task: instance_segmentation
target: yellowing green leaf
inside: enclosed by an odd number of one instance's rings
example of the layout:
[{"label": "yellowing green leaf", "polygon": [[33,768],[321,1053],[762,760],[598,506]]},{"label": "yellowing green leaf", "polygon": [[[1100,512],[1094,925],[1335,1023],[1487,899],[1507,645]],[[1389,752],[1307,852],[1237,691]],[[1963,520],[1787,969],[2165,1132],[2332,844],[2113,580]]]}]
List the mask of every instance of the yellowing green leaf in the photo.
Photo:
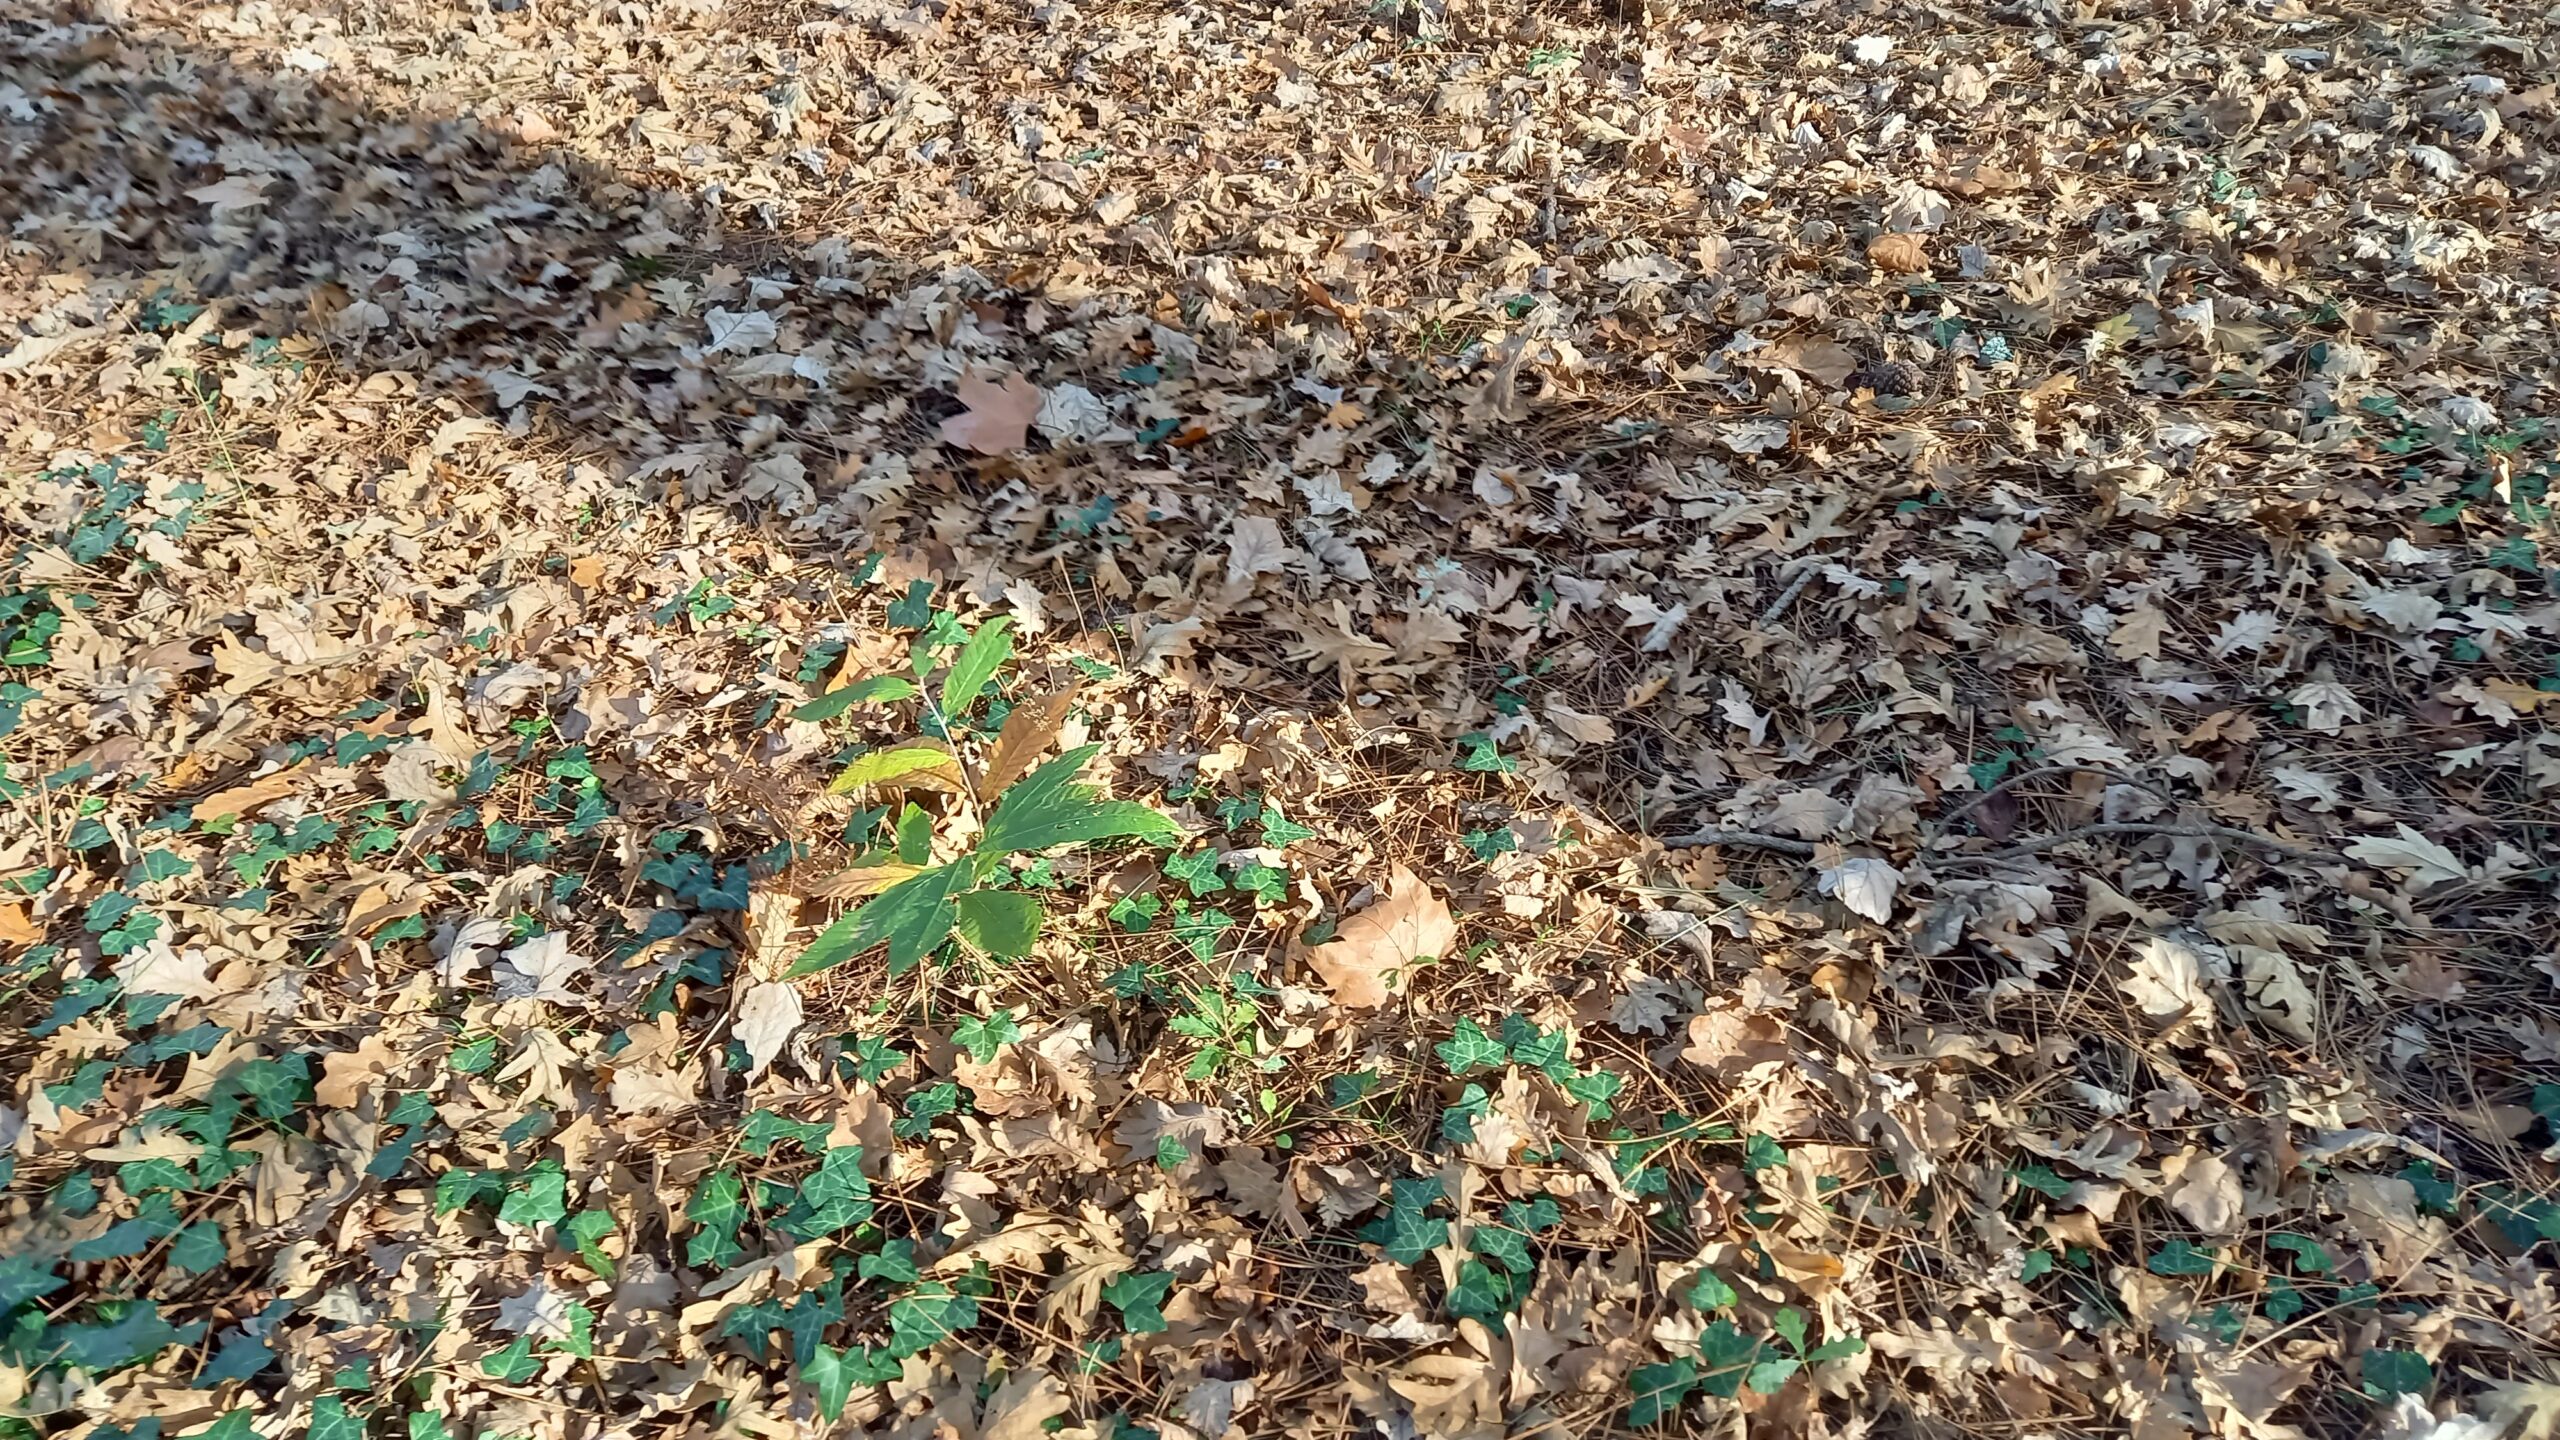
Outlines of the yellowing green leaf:
[{"label": "yellowing green leaf", "polygon": [[913,783],[920,775],[938,780],[940,788],[957,788],[960,775],[950,753],[937,746],[916,742],[873,751],[850,762],[828,786],[830,793],[846,794],[867,786],[900,779]]},{"label": "yellowing green leaf", "polygon": [[808,722],[817,722],[836,717],[855,704],[894,701],[911,697],[917,693],[916,684],[904,677],[891,675],[865,678],[821,695],[790,712],[790,719]]}]

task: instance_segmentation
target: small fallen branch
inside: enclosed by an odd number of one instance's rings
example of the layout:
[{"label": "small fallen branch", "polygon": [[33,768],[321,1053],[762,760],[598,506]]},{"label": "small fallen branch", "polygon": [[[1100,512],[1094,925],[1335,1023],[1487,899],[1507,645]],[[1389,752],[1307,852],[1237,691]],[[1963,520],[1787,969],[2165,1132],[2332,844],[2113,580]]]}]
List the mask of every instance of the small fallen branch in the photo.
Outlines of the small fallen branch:
[{"label": "small fallen branch", "polygon": [[1815,853],[1816,847],[1813,842],[1755,832],[1724,829],[1703,829],[1683,835],[1663,838],[1660,843],[1667,849],[1695,848],[1713,845],[1731,845],[1763,849],[1779,853],[1809,857]]},{"label": "small fallen branch", "polygon": [[1993,863],[2031,855],[2080,840],[2107,835],[2208,839],[2255,846],[2295,860],[2341,859],[2334,851],[2302,846],[2251,831],[2221,825],[2144,822],[2100,822],[2025,841],[1990,853],[1931,857],[1932,865]]}]

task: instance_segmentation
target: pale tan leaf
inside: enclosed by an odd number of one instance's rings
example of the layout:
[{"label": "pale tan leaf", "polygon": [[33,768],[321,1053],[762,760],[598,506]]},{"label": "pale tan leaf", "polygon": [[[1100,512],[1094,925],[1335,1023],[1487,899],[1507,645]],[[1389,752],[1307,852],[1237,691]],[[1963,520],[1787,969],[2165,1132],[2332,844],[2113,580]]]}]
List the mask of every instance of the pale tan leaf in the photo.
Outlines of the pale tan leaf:
[{"label": "pale tan leaf", "polygon": [[1039,387],[1018,375],[1008,375],[997,381],[973,374],[958,381],[954,391],[968,411],[944,421],[940,433],[945,442],[983,454],[1001,455],[1024,447],[1029,427],[1042,408],[1045,396]]},{"label": "pale tan leaf", "polygon": [[1446,957],[1454,952],[1457,926],[1446,901],[1401,863],[1393,868],[1386,896],[1343,922],[1334,938],[1321,945],[1301,948],[1301,956],[1329,986],[1337,1003],[1351,1007],[1374,1007],[1403,989],[1413,961],[1422,956]]}]

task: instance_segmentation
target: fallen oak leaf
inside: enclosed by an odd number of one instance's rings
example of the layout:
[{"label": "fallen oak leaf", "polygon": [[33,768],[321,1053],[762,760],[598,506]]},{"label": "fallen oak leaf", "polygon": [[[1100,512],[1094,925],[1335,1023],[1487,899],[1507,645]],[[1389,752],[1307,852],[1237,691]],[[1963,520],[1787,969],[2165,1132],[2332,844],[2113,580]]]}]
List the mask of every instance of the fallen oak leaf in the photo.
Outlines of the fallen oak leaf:
[{"label": "fallen oak leaf", "polygon": [[1414,961],[1421,956],[1443,957],[1451,953],[1456,940],[1457,924],[1445,900],[1401,863],[1392,870],[1386,896],[1342,923],[1333,939],[1300,950],[1301,957],[1327,983],[1337,1004],[1355,1008],[1375,1007],[1403,989]]},{"label": "fallen oak leaf", "polygon": [[1024,447],[1032,420],[1038,415],[1046,396],[1039,387],[1017,375],[1007,375],[999,383],[974,374],[961,378],[954,387],[958,399],[968,408],[966,413],[944,420],[940,436],[947,443],[987,455],[1001,455]]},{"label": "fallen oak leaf", "polygon": [[200,824],[228,816],[245,818],[290,793],[308,761],[298,761],[283,768],[234,787],[216,792],[194,802],[189,811],[191,820]]}]

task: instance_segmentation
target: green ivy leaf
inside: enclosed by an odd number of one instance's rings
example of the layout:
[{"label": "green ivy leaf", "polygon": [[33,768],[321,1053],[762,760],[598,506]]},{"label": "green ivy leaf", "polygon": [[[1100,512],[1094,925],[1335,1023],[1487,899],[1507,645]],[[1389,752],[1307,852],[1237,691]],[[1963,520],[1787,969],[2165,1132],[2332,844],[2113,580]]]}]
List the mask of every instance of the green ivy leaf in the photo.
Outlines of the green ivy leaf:
[{"label": "green ivy leaf", "polygon": [[797,721],[820,722],[837,717],[857,703],[892,702],[909,698],[918,693],[914,682],[899,676],[875,676],[858,680],[813,699],[790,712],[790,718]]},{"label": "green ivy leaf", "polygon": [[1469,1259],[1461,1263],[1456,1283],[1448,1292],[1447,1309],[1452,1317],[1471,1318],[1490,1327],[1500,1328],[1512,1297],[1512,1286],[1508,1277],[1477,1260]]},{"label": "green ivy leaf", "polygon": [[1755,1133],[1746,1140],[1743,1167],[1746,1173],[1755,1174],[1761,1170],[1782,1167],[1786,1164],[1785,1152],[1775,1137]]},{"label": "green ivy leaf", "polygon": [[856,1383],[855,1367],[847,1360],[847,1352],[820,1344],[799,1370],[799,1378],[813,1387],[820,1415],[831,1424],[840,1418]]},{"label": "green ivy leaf", "polygon": [[1434,1050],[1454,1076],[1464,1076],[1476,1070],[1494,1068],[1503,1064],[1507,1051],[1506,1047],[1489,1035],[1473,1019],[1461,1018],[1456,1024],[1452,1039],[1437,1045]]},{"label": "green ivy leaf", "polygon": [[1683,1296],[1686,1303],[1701,1311],[1712,1311],[1728,1308],[1739,1302],[1738,1292],[1711,1269],[1701,1268]]},{"label": "green ivy leaf", "polygon": [[[441,1412],[420,1410],[409,1412],[406,1418],[408,1440],[449,1440],[445,1417]],[[248,1440],[245,1436],[239,1440]]]},{"label": "green ivy leaf", "polygon": [[831,1127],[823,1123],[794,1120],[769,1109],[759,1109],[750,1115],[742,1131],[739,1147],[747,1153],[760,1158],[770,1155],[773,1146],[785,1140],[793,1141],[812,1154],[821,1153]]},{"label": "green ivy leaf", "polygon": [[1181,831],[1169,817],[1142,803],[1100,799],[1096,788],[1077,783],[1077,776],[1101,747],[1096,743],[1074,748],[1038,768],[1006,791],[982,834],[978,848],[985,853],[1036,851],[1055,845],[1125,836],[1170,843],[1180,840]]},{"label": "green ivy leaf", "polygon": [[544,1160],[531,1167],[510,1184],[499,1213],[500,1221],[531,1227],[557,1222],[566,1216],[565,1173],[558,1160]]},{"label": "green ivy leaf", "polygon": [[2263,1308],[2267,1317],[2279,1325],[2287,1323],[2308,1308],[2308,1301],[2299,1288],[2282,1275],[2269,1276]]},{"label": "green ivy leaf", "polygon": [[589,1208],[569,1217],[562,1227],[562,1233],[572,1244],[581,1261],[599,1278],[610,1281],[616,1279],[616,1267],[599,1242],[616,1229],[612,1214],[600,1208]]},{"label": "green ivy leaf", "polygon": [[885,1241],[879,1253],[859,1256],[857,1268],[859,1277],[864,1280],[876,1279],[912,1284],[921,1277],[914,1259],[914,1240],[895,1237]]},{"label": "green ivy leaf", "polygon": [[1551,1032],[1543,1030],[1520,1014],[1505,1015],[1501,1027],[1501,1036],[1514,1063],[1544,1072],[1559,1085],[1565,1084],[1573,1075],[1566,1061],[1570,1035],[1561,1027]]},{"label": "green ivy leaf", "polygon": [[363,1420],[350,1411],[343,1397],[335,1395],[326,1395],[313,1400],[311,1420],[307,1432],[307,1440],[364,1440],[365,1430]]},{"label": "green ivy leaf", "polygon": [[889,1306],[892,1334],[890,1352],[901,1357],[922,1353],[933,1345],[978,1323],[978,1307],[975,1297],[956,1292],[950,1285],[935,1280],[921,1283]]},{"label": "green ivy leaf", "polygon": [[941,692],[941,711],[947,722],[957,723],[979,696],[1000,667],[1011,657],[1014,649],[1011,617],[999,617],[978,628],[958,653],[944,679]]},{"label": "green ivy leaf", "polygon": [[1415,1179],[1399,1179],[1392,1182],[1390,1208],[1385,1215],[1369,1223],[1361,1232],[1361,1237],[1381,1246],[1389,1260],[1401,1265],[1413,1265],[1446,1240],[1450,1224],[1446,1218],[1426,1216],[1425,1209],[1442,1197],[1442,1184],[1435,1176]]},{"label": "green ivy leaf", "polygon": [[962,937],[977,948],[998,959],[1021,959],[1031,953],[1042,923],[1042,910],[1034,896],[1018,891],[981,889],[964,893],[954,898],[956,926]]},{"label": "green ivy leaf", "polygon": [[1162,862],[1163,873],[1169,879],[1179,881],[1186,885],[1192,897],[1205,897],[1221,889],[1225,885],[1219,869],[1218,857],[1213,850],[1203,850],[1192,854],[1169,856]]},{"label": "green ivy leaf", "polygon": [[967,1051],[976,1063],[983,1066],[992,1063],[1003,1046],[1019,1041],[1024,1034],[1009,1009],[987,1017],[970,1017],[961,1021],[952,1032],[953,1041]]},{"label": "green ivy leaf", "polygon": [[1709,1393],[1724,1398],[1733,1398],[1744,1384],[1748,1367],[1755,1362],[1764,1349],[1764,1343],[1743,1334],[1730,1319],[1719,1318],[1707,1327],[1700,1337],[1700,1352],[1707,1366],[1699,1381]]},{"label": "green ivy leaf", "polygon": [[49,1295],[69,1282],[53,1274],[49,1266],[24,1253],[0,1257],[0,1315],[22,1304]]},{"label": "green ivy leaf", "polygon": [[2071,1192],[2072,1184],[2048,1166],[2041,1164],[2012,1166],[2008,1176],[2023,1189],[2032,1190],[2055,1200],[2064,1199]]},{"label": "green ivy leaf", "polygon": [[532,1336],[520,1335],[505,1349],[483,1357],[480,1367],[484,1374],[504,1384],[520,1385],[530,1380],[541,1369],[541,1362],[532,1355]]},{"label": "green ivy leaf", "polygon": [[2386,1400],[2405,1394],[2422,1395],[2431,1387],[2434,1376],[2430,1362],[2414,1351],[2376,1348],[2364,1352],[2361,1365],[2366,1394]]},{"label": "green ivy leaf", "polygon": [[1161,1309],[1175,1278],[1167,1272],[1123,1272],[1105,1284],[1101,1291],[1102,1298],[1121,1311],[1129,1332],[1142,1334],[1163,1332],[1169,1327]]},{"label": "green ivy leaf", "polygon": [[2325,1247],[2310,1238],[2290,1232],[2279,1232],[2268,1237],[2266,1245],[2269,1250],[2286,1252],[2293,1255],[2295,1268],[2300,1274],[2316,1275],[2328,1273],[2334,1264]]},{"label": "green ivy leaf", "polygon": [[2055,1258],[2051,1252],[2043,1249],[2037,1249],[2026,1253],[2022,1260],[2020,1277],[2021,1283],[2031,1283],[2052,1271],[2055,1266]]},{"label": "green ivy leaf", "polygon": [[227,1253],[224,1239],[217,1222],[206,1220],[190,1224],[176,1233],[168,1253],[169,1264],[189,1275],[203,1274],[219,1267],[224,1261]]},{"label": "green ivy leaf", "polygon": [[1697,1363],[1692,1357],[1682,1356],[1667,1362],[1636,1367],[1630,1377],[1631,1398],[1626,1423],[1631,1428],[1644,1428],[1660,1423],[1664,1418],[1677,1412],[1700,1381]]},{"label": "green ivy leaf", "polygon": [[687,1264],[724,1270],[744,1253],[735,1236],[745,1217],[742,1183],[736,1171],[724,1169],[703,1177],[688,1205],[684,1216],[698,1227],[688,1241]]},{"label": "green ivy leaf", "polygon": [[2212,1252],[2200,1250],[2187,1240],[2177,1239],[2166,1243],[2149,1258],[2146,1266],[2152,1273],[2164,1276],[2208,1276],[2214,1272],[2218,1261]]}]

